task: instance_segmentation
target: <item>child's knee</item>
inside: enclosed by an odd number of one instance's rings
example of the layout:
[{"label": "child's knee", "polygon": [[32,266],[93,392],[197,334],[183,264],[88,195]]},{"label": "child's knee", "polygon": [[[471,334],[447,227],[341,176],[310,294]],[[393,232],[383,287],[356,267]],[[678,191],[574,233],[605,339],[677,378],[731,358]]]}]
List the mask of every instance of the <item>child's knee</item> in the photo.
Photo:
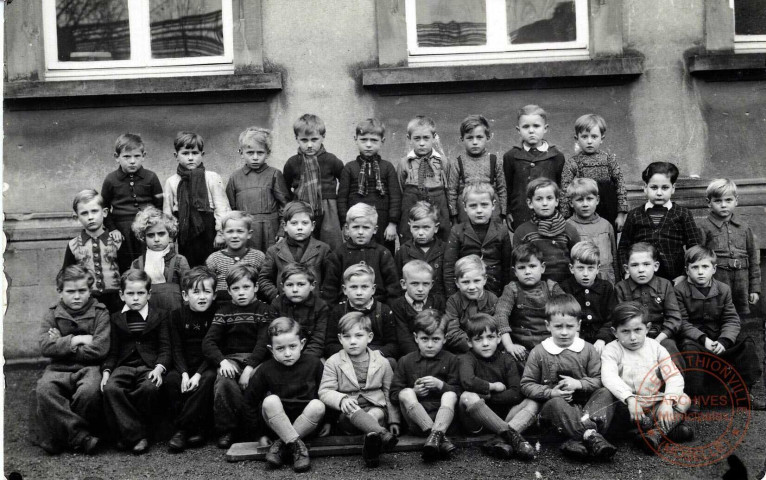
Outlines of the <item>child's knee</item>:
[{"label": "child's knee", "polygon": [[454,392],[445,392],[441,397],[441,405],[444,406],[451,406],[454,408],[458,400],[457,394]]},{"label": "child's knee", "polygon": [[380,423],[385,419],[385,411],[379,408],[372,408],[367,412]]},{"label": "child's knee", "polygon": [[464,408],[469,408],[482,400],[476,393],[470,392],[463,392],[460,397],[460,405]]},{"label": "child's knee", "polygon": [[324,403],[317,399],[312,399],[304,410],[309,418],[320,419],[325,415],[326,408]]},{"label": "child's knee", "polygon": [[408,407],[418,402],[417,397],[413,389],[409,388],[405,388],[399,392],[399,401],[404,407]]},{"label": "child's knee", "polygon": [[521,409],[530,413],[535,414],[539,412],[540,408],[540,403],[528,398],[521,402]]},{"label": "child's knee", "polygon": [[268,396],[263,400],[262,405],[262,410],[266,413],[272,415],[279,412],[284,410],[282,403],[279,397],[273,394]]}]

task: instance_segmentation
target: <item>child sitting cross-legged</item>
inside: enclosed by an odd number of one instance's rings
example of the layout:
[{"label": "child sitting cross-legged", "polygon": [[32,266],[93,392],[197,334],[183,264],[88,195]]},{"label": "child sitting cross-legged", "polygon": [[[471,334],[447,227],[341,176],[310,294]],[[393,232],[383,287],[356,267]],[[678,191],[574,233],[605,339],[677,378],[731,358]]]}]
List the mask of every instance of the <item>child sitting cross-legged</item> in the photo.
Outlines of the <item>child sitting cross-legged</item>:
[{"label": "child sitting cross-legged", "polygon": [[[641,424],[641,431],[635,428],[630,430],[638,444],[649,453],[658,453],[664,436],[674,442],[691,441],[695,432],[682,421],[691,403],[684,391],[684,379],[666,349],[659,342],[647,336],[651,323],[645,309],[638,301],[628,301],[618,305],[612,315],[612,330],[617,339],[606,346],[601,356],[603,384],[618,401],[614,415],[615,427]],[[657,376],[657,380],[645,381],[650,376]]]},{"label": "child sitting cross-legged", "polygon": [[523,399],[519,387],[519,367],[513,357],[498,351],[500,337],[496,320],[490,315],[479,313],[470,318],[466,327],[471,350],[459,358],[460,381],[464,391],[461,395],[459,402],[461,415],[465,429],[474,434],[485,428],[496,435],[481,447],[485,452],[502,459],[509,459],[515,454],[521,460],[532,460],[535,455],[535,449],[520,435],[522,431],[534,423],[537,406],[535,402]]},{"label": "child sitting cross-legged", "polygon": [[245,392],[245,416],[250,428],[263,426],[262,431],[278,438],[272,443],[266,457],[266,463],[273,468],[278,468],[284,463],[286,455],[291,455],[294,471],[303,472],[310,468],[309,452],[302,440],[309,436],[321,425],[326,406],[318,398],[318,390],[323,374],[323,365],[318,357],[302,355],[306,342],[301,325],[291,318],[279,317],[271,322],[268,328],[269,348],[273,357],[262,364],[255,372]]},{"label": "child sitting cross-legged", "polygon": [[445,291],[443,274],[444,258],[446,243],[436,236],[441,226],[438,209],[427,201],[418,201],[410,210],[408,216],[411,239],[403,242],[395,257],[397,269],[400,273],[406,264],[413,260],[421,260],[428,263],[433,271],[432,279],[433,283],[431,290],[435,294],[444,295]]},{"label": "child sitting cross-legged", "polygon": [[397,337],[400,353],[405,354],[417,351],[418,347],[412,334],[416,316],[421,312],[429,309],[433,309],[443,313],[445,309],[445,299],[440,295],[435,295],[432,288],[433,282],[433,270],[429,264],[421,260],[410,260],[402,269],[403,278],[401,282],[405,294],[391,302],[390,306],[395,318]]},{"label": "child sitting cross-legged", "polygon": [[324,350],[328,316],[330,312],[329,306],[315,294],[316,281],[313,270],[308,266],[302,263],[291,263],[286,265],[282,271],[280,283],[284,292],[273,300],[272,306],[280,316],[287,317],[296,321],[301,327],[301,334],[305,345],[301,354],[321,358]]},{"label": "child sitting cross-legged", "polygon": [[428,436],[421,453],[425,461],[434,461],[440,456],[447,457],[456,448],[445,435],[454,418],[456,405],[460,391],[458,363],[457,357],[443,349],[445,336],[446,319],[437,310],[429,309],[418,313],[412,329],[412,334],[418,347],[418,351],[407,354],[399,360],[391,387],[391,400],[401,406],[402,414],[408,425],[411,433]]},{"label": "child sitting cross-legged", "polygon": [[327,359],[319,391],[319,397],[326,406],[339,413],[338,427],[344,432],[348,433],[361,431],[364,435],[363,458],[368,467],[375,467],[379,465],[380,450],[391,451],[398,441],[396,437],[399,433],[399,412],[391,402],[389,396],[393,373],[391,366],[381,353],[370,349],[368,345],[374,336],[370,318],[361,312],[352,312],[343,316],[338,323],[338,337],[343,347],[341,351]]},{"label": "child sitting cross-legged", "polygon": [[581,311],[579,303],[573,296],[567,294],[552,297],[546,305],[545,313],[547,318],[545,324],[551,336],[535,347],[529,354],[521,381],[521,391],[527,397],[541,404],[540,419],[550,424],[567,438],[560,448],[563,454],[581,459],[609,460],[616,452],[616,448],[602,436],[608,430],[614,409],[614,400],[609,390],[601,385],[601,361],[594,347],[578,336]]}]

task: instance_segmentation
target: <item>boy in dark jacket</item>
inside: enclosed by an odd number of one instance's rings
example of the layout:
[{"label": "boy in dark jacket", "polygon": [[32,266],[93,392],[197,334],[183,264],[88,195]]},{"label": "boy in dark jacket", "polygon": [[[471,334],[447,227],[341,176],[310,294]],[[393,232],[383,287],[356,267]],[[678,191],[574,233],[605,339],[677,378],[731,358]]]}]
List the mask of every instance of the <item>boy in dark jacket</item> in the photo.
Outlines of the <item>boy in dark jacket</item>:
[{"label": "boy in dark jacket", "polygon": [[[439,238],[435,236],[441,225],[438,211],[435,206],[425,201],[418,201],[410,210],[408,215],[411,238],[402,244],[395,257],[398,273],[402,273],[404,265],[413,260],[421,260],[429,264],[433,271],[433,281],[432,290],[434,294],[444,295],[445,291],[443,274],[444,258],[446,244]],[[448,226],[448,219],[444,219],[446,229]]]},{"label": "boy in dark jacket", "polygon": [[433,294],[432,284],[433,270],[426,262],[420,260],[412,260],[406,264],[402,270],[403,278],[400,282],[406,294],[389,303],[396,322],[398,344],[402,355],[417,351],[418,347],[413,336],[413,330],[416,316],[422,311],[433,309],[441,313],[445,312],[445,302],[443,296]]}]

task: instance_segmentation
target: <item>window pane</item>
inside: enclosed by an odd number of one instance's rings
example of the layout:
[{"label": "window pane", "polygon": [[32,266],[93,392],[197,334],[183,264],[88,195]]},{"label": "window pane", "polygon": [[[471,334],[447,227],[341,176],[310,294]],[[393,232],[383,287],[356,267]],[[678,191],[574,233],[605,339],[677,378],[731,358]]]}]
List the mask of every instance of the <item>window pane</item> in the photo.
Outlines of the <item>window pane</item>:
[{"label": "window pane", "polygon": [[575,2],[571,0],[506,0],[507,6],[508,37],[511,44],[543,43],[568,42],[576,40],[576,25]]},{"label": "window pane", "polygon": [[740,35],[766,35],[766,0],[734,0],[735,10],[735,34]]},{"label": "window pane", "polygon": [[417,0],[416,7],[417,31],[417,42],[419,47],[444,47],[486,45],[486,0]]},{"label": "window pane", "polygon": [[221,0],[150,0],[151,28],[151,46],[153,58],[179,58],[186,57],[219,56],[224,54]]},{"label": "window pane", "polygon": [[130,37],[127,0],[56,0],[58,56],[58,61],[97,61],[130,59]]}]

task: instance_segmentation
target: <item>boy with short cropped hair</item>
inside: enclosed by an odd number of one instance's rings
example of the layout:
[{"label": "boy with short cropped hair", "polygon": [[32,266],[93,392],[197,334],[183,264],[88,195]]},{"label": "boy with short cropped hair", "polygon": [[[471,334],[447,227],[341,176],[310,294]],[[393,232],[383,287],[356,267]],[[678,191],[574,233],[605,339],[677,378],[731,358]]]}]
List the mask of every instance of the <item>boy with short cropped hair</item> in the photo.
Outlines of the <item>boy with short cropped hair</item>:
[{"label": "boy with short cropped hair", "polygon": [[440,456],[448,457],[456,447],[446,438],[446,433],[453,421],[460,388],[458,359],[455,355],[443,350],[447,320],[437,310],[429,309],[419,312],[414,322],[412,335],[419,349],[399,359],[391,386],[391,398],[394,404],[400,405],[401,411],[411,433],[427,436],[422,452],[423,460],[434,461]]},{"label": "boy with short cropped hair", "polygon": [[167,311],[150,307],[148,301],[151,295],[151,279],[144,271],[132,269],[124,273],[120,279],[120,297],[124,303],[122,310],[112,315],[109,353],[102,366],[101,388],[103,392],[107,423],[111,431],[117,434],[121,445],[130,448],[135,455],[145,453],[149,448],[147,420],[157,410],[163,378],[172,363],[172,352]]},{"label": "boy with short cropped hair", "polygon": [[84,228],[79,235],[68,242],[62,269],[74,265],[79,265],[94,273],[94,281],[91,294],[95,299],[105,305],[111,313],[117,312],[123,307],[118,293],[120,286],[120,272],[118,262],[118,252],[122,240],[116,240],[107,233],[104,227],[104,221],[108,214],[103,198],[94,189],[87,189],[76,194],[72,206],[74,212],[77,219]]},{"label": "boy with short cropped hair", "polygon": [[611,223],[596,213],[597,207],[601,204],[597,181],[590,178],[574,178],[567,188],[566,193],[574,214],[567,220],[577,231],[581,240],[591,240],[600,252],[599,277],[614,285],[616,279],[615,271],[616,248],[616,237]]},{"label": "boy with short cropped hair", "polygon": [[130,268],[132,261],[139,257],[143,250],[143,246],[133,234],[131,226],[138,211],[150,205],[162,211],[163,205],[163,195],[162,186],[156,174],[142,166],[146,156],[145,145],[140,135],[129,133],[119,135],[115,143],[114,157],[119,167],[105,177],[100,193],[104,200],[104,206],[110,214],[105,220],[105,227],[112,237],[122,242],[118,255],[119,270],[124,271]]},{"label": "boy with short cropped hair", "polygon": [[398,410],[391,402],[389,393],[393,375],[393,370],[382,354],[367,347],[374,336],[370,318],[360,312],[349,312],[338,321],[338,337],[344,349],[327,359],[319,391],[319,397],[325,405],[339,413],[338,427],[344,432],[361,431],[364,435],[363,457],[367,467],[378,467],[380,450],[391,451],[397,443],[400,419]]},{"label": "boy with short cropped hair", "polygon": [[[760,365],[752,359],[757,358],[754,341],[750,336],[741,333],[741,323],[732,299],[732,292],[726,284],[713,278],[716,270],[716,255],[713,251],[699,245],[689,249],[685,255],[686,270],[687,274],[686,279],[675,286],[682,322],[679,334],[680,349],[688,359],[695,359],[699,352],[706,352],[717,356],[734,365],[751,394],[751,408],[761,410],[766,408],[762,401],[752,395],[752,387],[761,377]],[[699,411],[699,400],[694,397],[703,393],[704,372],[692,369],[686,375],[686,391],[693,399],[691,411]]]},{"label": "boy with short cropped hair", "polygon": [[547,113],[540,107],[536,105],[528,105],[518,110],[516,130],[520,133],[522,142],[521,146],[515,146],[503,155],[503,164],[506,187],[508,191],[508,219],[512,228],[516,229],[532,217],[532,213],[527,206],[525,192],[529,181],[541,177],[549,178],[558,185],[561,181],[562,172],[565,162],[565,157],[556,147],[549,144],[544,137],[548,130]]},{"label": "boy with short cropped hair", "polygon": [[498,296],[509,279],[510,263],[511,240],[508,230],[499,223],[491,220],[492,211],[497,208],[494,189],[487,183],[472,183],[465,186],[462,198],[468,221],[452,227],[444,257],[444,282],[447,295],[452,295],[457,291],[454,267],[457,259],[474,254],[479,255],[485,263],[487,272],[487,289]]},{"label": "boy with short cropped hair", "polygon": [[[398,272],[402,272],[404,265],[413,260],[422,260],[429,264],[433,271],[433,281],[432,290],[434,294],[444,295],[445,291],[443,273],[446,244],[436,235],[441,226],[439,213],[435,206],[425,201],[418,201],[410,210],[408,216],[408,222],[411,238],[401,245],[395,256],[396,263]],[[445,224],[448,219],[444,219]]]},{"label": "boy with short cropped hair", "polygon": [[431,309],[441,312],[445,311],[445,302],[443,296],[433,293],[433,270],[430,265],[421,260],[412,260],[405,264],[402,270],[403,277],[400,281],[405,294],[389,304],[395,317],[398,345],[402,355],[417,351],[419,347],[412,336],[415,319],[420,312]]},{"label": "boy with short cropped hair", "polygon": [[204,149],[204,140],[201,135],[191,132],[179,132],[174,141],[174,156],[178,162],[176,173],[167,179],[164,189],[165,200],[163,210],[167,215],[175,215],[179,220],[178,245],[178,252],[186,257],[191,267],[205,264],[205,260],[213,253],[215,247],[220,247],[224,243],[221,231],[221,221],[224,215],[231,210],[225,191],[225,187],[219,174],[206,170],[203,163]]},{"label": "boy with short cropped hair", "polygon": [[329,316],[325,338],[324,357],[328,358],[342,349],[342,344],[339,340],[339,326],[338,319],[351,312],[359,312],[366,316],[370,319],[371,331],[374,335],[370,340],[369,348],[377,350],[394,365],[399,355],[395,318],[390,307],[376,299],[374,295],[376,289],[375,272],[370,266],[362,263],[349,266],[344,272],[342,289],[345,296],[345,300],[334,306]]},{"label": "boy with short cropped hair", "polygon": [[293,193],[293,199],[306,202],[311,206],[316,226],[312,233],[313,237],[328,244],[334,251],[342,245],[343,239],[340,229],[340,219],[338,215],[337,192],[338,184],[344,165],[336,156],[326,151],[323,144],[326,132],[325,124],[321,118],[312,114],[304,114],[292,125],[298,147],[298,153],[288,159],[283,168],[284,178],[288,187]]},{"label": "boy with short cropped hair", "polygon": [[306,471],[310,468],[309,452],[303,440],[312,434],[322,423],[325,411],[325,404],[317,398],[323,375],[323,365],[318,357],[303,355],[306,340],[301,325],[293,319],[282,316],[272,321],[268,328],[269,348],[273,356],[258,368],[245,392],[246,407],[243,411],[250,427],[261,427],[275,439],[266,455],[266,462],[272,468],[282,467],[286,454],[291,456],[295,473]]},{"label": "boy with short cropped hair", "polygon": [[646,204],[631,210],[627,215],[618,246],[618,265],[627,265],[630,247],[635,243],[644,242],[653,245],[657,252],[658,268],[657,275],[673,282],[684,274],[684,250],[700,243],[701,239],[700,231],[690,211],[671,200],[679,174],[678,168],[674,164],[667,162],[653,162],[641,173],[644,184],[644,192],[647,197]]},{"label": "boy with short cropped hair", "polygon": [[575,297],[580,305],[582,313],[579,336],[589,343],[593,344],[599,354],[603,351],[604,346],[613,339],[609,317],[617,303],[613,285],[599,276],[600,249],[593,243],[589,241],[580,241],[573,247],[570,254],[572,261],[570,270],[573,276],[559,284],[563,291]]},{"label": "boy with short cropped hair", "polygon": [[315,294],[316,280],[312,269],[303,263],[288,263],[281,274],[280,283],[283,287],[283,293],[274,299],[272,306],[280,316],[289,318],[298,322],[301,328],[301,337],[304,341],[304,347],[301,354],[322,358],[325,344],[325,337],[330,308],[324,301]]},{"label": "boy with short cropped hair", "polygon": [[216,313],[202,344],[202,351],[209,362],[218,368],[218,374],[214,386],[214,407],[215,427],[219,435],[217,443],[218,448],[226,449],[231,446],[235,433],[240,426],[244,399],[243,392],[248,385],[253,371],[269,356],[267,331],[269,323],[278,315],[272,307],[256,299],[257,285],[257,270],[250,265],[238,264],[231,268],[226,278],[231,303],[221,306]]},{"label": "boy with short cropped hair", "polygon": [[363,263],[371,267],[375,274],[375,298],[379,301],[384,302],[394,299],[399,296],[399,279],[394,258],[389,250],[376,242],[373,237],[377,229],[377,213],[374,207],[363,203],[359,203],[349,208],[346,217],[346,231],[349,238],[330,260],[323,292],[323,299],[332,304],[340,300],[342,278],[346,269],[352,265]]},{"label": "boy with short cropped hair", "polygon": [[736,184],[728,179],[715,179],[707,186],[706,195],[710,214],[698,223],[701,229],[702,237],[700,244],[714,251],[718,258],[714,278],[729,286],[735,306],[739,315],[750,314],[750,307],[758,302],[761,290],[760,260],[757,240],[751,228],[735,211],[738,201]]},{"label": "boy with short cropped hair", "polygon": [[381,158],[379,153],[385,141],[385,126],[378,119],[369,118],[357,123],[354,139],[359,152],[355,161],[348,162],[341,173],[338,195],[338,212],[341,219],[345,218],[348,208],[358,203],[364,203],[375,207],[378,214],[377,230],[375,238],[378,243],[387,247],[393,254],[395,250],[395,241],[397,237],[397,227],[401,214],[401,191],[396,171],[392,163]]},{"label": "boy with short cropped hair", "polygon": [[515,454],[520,460],[532,460],[535,455],[535,450],[519,433],[534,423],[537,406],[534,402],[523,400],[520,390],[518,363],[510,356],[497,351],[501,342],[497,323],[491,315],[479,313],[469,319],[466,328],[470,344],[470,351],[459,358],[460,381],[464,391],[461,395],[459,403],[465,427],[470,433],[478,433],[484,428],[497,435],[481,446],[485,452],[501,459],[509,459]]},{"label": "boy with short cropped hair", "polygon": [[283,212],[285,240],[270,247],[266,253],[265,259],[259,274],[259,289],[264,297],[272,301],[282,292],[283,286],[281,279],[282,272],[287,265],[293,263],[301,263],[309,267],[313,273],[318,289],[314,295],[321,296],[327,271],[331,261],[335,256],[329,245],[311,236],[315,228],[313,208],[307,203],[302,201],[293,201],[286,205]]},{"label": "boy with short cropped hair", "polygon": [[561,449],[564,454],[581,459],[609,460],[616,452],[616,448],[602,436],[608,430],[614,410],[614,399],[609,390],[602,386],[600,357],[593,346],[578,336],[581,312],[579,302],[570,295],[553,296],[546,306],[546,326],[551,336],[533,349],[529,354],[521,381],[521,391],[527,397],[541,404],[540,419],[549,423],[567,438]]},{"label": "boy with short cropped hair", "polygon": [[102,419],[102,402],[100,388],[100,364],[108,353],[110,334],[109,314],[105,306],[91,297],[91,290],[94,279],[92,273],[79,265],[72,265],[61,270],[56,277],[56,285],[60,300],[45,313],[38,338],[42,355],[51,359],[37,383],[36,391],[37,405],[37,421],[41,428],[40,447],[50,454],[58,454],[64,446],[86,454],[92,454],[101,440],[92,432]]}]

